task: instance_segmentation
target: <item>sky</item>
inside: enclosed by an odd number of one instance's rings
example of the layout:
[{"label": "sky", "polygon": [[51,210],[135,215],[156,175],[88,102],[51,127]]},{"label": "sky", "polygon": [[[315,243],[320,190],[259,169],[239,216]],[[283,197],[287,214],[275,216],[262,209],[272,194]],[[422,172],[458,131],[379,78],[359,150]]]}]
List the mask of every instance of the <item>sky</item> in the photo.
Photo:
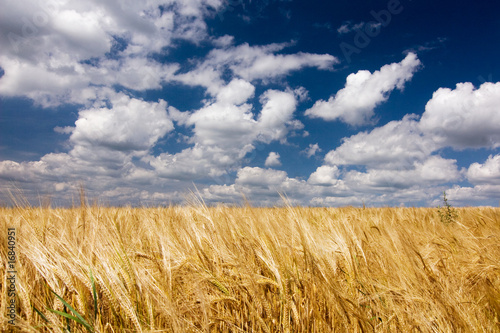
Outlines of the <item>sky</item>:
[{"label": "sky", "polygon": [[443,191],[453,206],[500,205],[500,4],[496,1],[328,0],[86,0],[0,0],[0,204],[12,204],[12,196],[25,199],[35,206],[49,199],[53,205],[66,206],[77,200],[79,186],[85,187],[88,197],[105,205],[164,205],[184,203],[192,190],[208,204],[239,204],[246,200],[257,206],[281,205],[285,196],[291,205],[318,206],[436,206],[443,203]]}]

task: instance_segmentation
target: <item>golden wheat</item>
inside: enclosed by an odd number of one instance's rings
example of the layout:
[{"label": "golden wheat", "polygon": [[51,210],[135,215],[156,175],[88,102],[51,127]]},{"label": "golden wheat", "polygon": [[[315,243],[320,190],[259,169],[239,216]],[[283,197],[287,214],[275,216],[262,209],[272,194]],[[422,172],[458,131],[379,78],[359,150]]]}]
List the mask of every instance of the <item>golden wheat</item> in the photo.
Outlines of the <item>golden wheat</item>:
[{"label": "golden wheat", "polygon": [[[57,332],[70,326],[72,332],[88,331],[83,325],[55,314],[47,309],[70,312],[51,291],[55,292],[81,314],[95,332],[438,332],[500,332],[500,208],[457,208],[458,218],[452,223],[443,223],[436,208],[316,208],[294,207],[275,208],[229,207],[206,207],[200,202],[200,206],[158,208],[129,208],[84,207],[68,209],[30,208],[0,208],[0,250],[2,261],[7,257],[7,228],[16,228],[18,272],[18,331]],[[5,313],[6,288],[2,281],[0,289],[4,294],[0,308]],[[7,317],[2,314],[1,328],[8,330]],[[5,276],[6,265],[2,264],[0,273]],[[96,280],[90,281],[90,270]],[[94,296],[98,306],[94,310]]]}]

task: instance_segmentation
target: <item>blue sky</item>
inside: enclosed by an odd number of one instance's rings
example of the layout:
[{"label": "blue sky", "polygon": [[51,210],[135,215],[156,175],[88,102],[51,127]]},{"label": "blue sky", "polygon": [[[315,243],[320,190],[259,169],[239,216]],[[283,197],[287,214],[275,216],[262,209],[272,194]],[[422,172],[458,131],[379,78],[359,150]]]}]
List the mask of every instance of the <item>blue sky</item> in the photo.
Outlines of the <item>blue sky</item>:
[{"label": "blue sky", "polygon": [[406,0],[372,1],[198,0],[128,1],[0,1],[0,202],[10,204],[10,194],[21,194],[35,205],[48,196],[55,205],[70,205],[82,182],[90,196],[105,204],[157,205],[184,202],[185,194],[196,187],[207,203],[240,203],[244,196],[257,206],[281,204],[280,192],[285,194],[293,204],[317,206],[435,206],[441,203],[443,190],[454,206],[498,205],[500,200],[500,51],[500,5],[494,1],[424,1]]}]

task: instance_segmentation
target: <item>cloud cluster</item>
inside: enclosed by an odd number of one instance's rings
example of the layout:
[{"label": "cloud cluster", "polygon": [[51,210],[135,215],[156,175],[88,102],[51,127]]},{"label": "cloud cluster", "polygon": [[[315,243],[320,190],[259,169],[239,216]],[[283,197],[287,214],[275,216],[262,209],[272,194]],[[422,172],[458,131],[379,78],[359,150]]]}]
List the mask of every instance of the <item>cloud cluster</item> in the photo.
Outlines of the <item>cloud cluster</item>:
[{"label": "cloud cluster", "polygon": [[[304,141],[296,147],[288,142],[294,135],[307,134],[297,115],[309,92],[303,87],[288,87],[284,81],[291,73],[308,68],[331,71],[339,61],[334,55],[301,52],[291,53],[294,42],[261,45],[237,44],[232,36],[211,36],[205,21],[227,5],[226,1],[216,0],[115,2],[110,0],[81,3],[73,0],[40,2],[30,0],[23,2],[6,2],[0,18],[1,35],[0,66],[4,73],[0,78],[0,96],[25,97],[46,108],[69,104],[78,109],[78,118],[72,126],[54,128],[67,139],[66,151],[47,154],[37,161],[0,161],[1,190],[23,187],[28,198],[35,198],[40,193],[68,199],[82,179],[90,193],[113,203],[160,203],[182,201],[181,194],[195,182],[201,187],[204,198],[210,202],[232,202],[242,194],[256,204],[275,204],[280,201],[279,193],[286,193],[293,203],[309,205],[388,204],[427,204],[444,189],[448,189],[450,199],[463,202],[472,195],[482,200],[500,194],[500,154],[492,154],[487,160],[459,169],[456,160],[442,157],[443,147],[458,150],[475,148],[494,149],[500,147],[500,83],[486,83],[477,88],[470,83],[460,83],[453,89],[437,89],[420,116],[412,115],[344,138],[338,147],[329,147],[322,163],[319,144]],[[402,61],[388,64],[373,72],[362,70],[348,76],[344,87],[327,100],[316,101],[304,115],[328,121],[339,120],[352,126],[374,124],[375,109],[387,100],[394,90],[402,90],[422,66],[416,54],[409,52]],[[167,84],[204,88],[204,98],[195,110],[178,110],[163,99],[145,100],[143,92],[165,88]],[[289,160],[270,143],[286,144],[297,152],[297,156],[317,165],[300,177],[290,177],[287,171],[272,169],[278,167],[287,170],[294,166],[282,164]],[[160,61],[176,48],[180,40],[210,49],[178,62]],[[255,165],[258,147],[267,147],[264,168]],[[181,148],[171,149],[169,136],[184,140]],[[338,31],[344,33],[356,27],[350,23]],[[448,187],[459,182],[464,186]],[[163,140],[162,149],[156,149]]]},{"label": "cloud cluster", "polygon": [[[485,83],[476,89],[471,83],[460,83],[454,90],[441,88],[436,91],[428,102],[421,117],[414,115],[406,115],[402,120],[390,122],[380,127],[345,138],[340,146],[326,154],[325,161],[327,166],[344,168],[342,179],[353,192],[368,193],[374,192],[378,193],[391,192],[395,194],[401,193],[401,189],[433,192],[446,188],[446,184],[457,182],[465,179],[476,186],[472,188],[455,186],[451,192],[450,199],[470,204],[473,200],[470,196],[466,202],[463,193],[484,192],[486,188],[494,193],[494,185],[500,184],[500,167],[498,155],[490,156],[484,164],[474,163],[466,170],[459,170],[456,160],[439,157],[440,149],[449,147],[453,149],[480,148],[492,149],[500,146],[500,128],[496,120],[499,114],[498,91],[500,83]],[[479,195],[476,200],[484,200],[485,196]],[[365,170],[349,169],[353,167]]]},{"label": "cloud cluster", "polygon": [[[500,196],[500,155],[492,155],[483,163],[473,163],[467,168],[459,168],[455,159],[445,158],[439,155],[443,148],[462,149],[478,147],[488,149],[498,147],[500,140],[495,134],[500,132],[497,122],[486,123],[486,119],[495,119],[499,112],[495,90],[499,84],[486,83],[474,89],[470,83],[458,84],[456,89],[439,89],[428,102],[422,116],[408,115],[398,121],[392,121],[382,126],[344,138],[342,144],[325,155],[324,164],[311,173],[307,181],[296,178],[289,178],[286,173],[256,168],[251,169],[254,182],[236,181],[232,186],[210,186],[204,193],[213,200],[230,200],[229,196],[244,195],[259,202],[279,201],[278,191],[287,193],[292,201],[314,205],[332,205],[336,206],[366,203],[370,205],[377,205],[405,203],[411,205],[438,205],[440,195],[445,189],[451,202],[461,205],[468,205],[489,202]],[[472,186],[451,185],[468,181]],[[458,119],[449,123],[444,122],[447,117]],[[464,137],[457,135],[461,130],[465,133]],[[307,151],[312,151],[315,146],[311,144]],[[272,188],[266,187],[266,183],[273,184]]]},{"label": "cloud cluster", "polygon": [[[0,78],[0,96],[25,97],[46,108],[67,104],[78,104],[78,118],[74,126],[56,127],[54,131],[69,136],[66,153],[47,154],[35,162],[0,161],[0,178],[6,181],[22,182],[34,193],[50,193],[55,191],[62,196],[79,180],[84,180],[89,188],[111,200],[133,199],[178,198],[177,190],[194,180],[229,182],[227,175],[238,170],[248,154],[254,151],[256,143],[267,144],[274,141],[286,141],[289,132],[302,129],[304,125],[293,117],[296,107],[308,94],[304,88],[278,90],[268,89],[258,95],[258,103],[252,100],[255,94],[255,83],[275,82],[292,72],[308,67],[330,71],[339,59],[327,54],[284,53],[294,43],[280,43],[252,46],[246,43],[235,45],[232,36],[213,37],[208,34],[206,20],[227,4],[220,0],[116,2],[112,1],[91,2],[83,4],[73,0],[40,2],[31,0],[22,4],[14,2],[5,4],[0,25],[5,34],[1,34],[0,67],[3,72]],[[204,106],[197,110],[177,110],[163,100],[147,101],[133,93],[165,87],[166,83],[205,87],[207,96]],[[189,59],[182,63],[158,61],[158,55],[167,55],[182,40],[196,45],[207,43],[215,46],[208,54]],[[179,152],[155,154],[154,149],[158,142],[181,127],[188,135],[188,147]],[[279,165],[279,155],[274,155],[267,163],[275,166]],[[163,194],[168,187],[172,196]]]},{"label": "cloud cluster", "polygon": [[165,53],[176,48],[178,39],[196,43],[209,40],[205,19],[224,6],[223,0],[176,1],[145,1],[138,3],[91,2],[83,4],[73,0],[65,2],[50,1],[46,3],[32,0],[27,3],[8,2],[3,12],[1,29],[7,34],[1,34],[0,66],[4,71],[0,84],[0,94],[4,96],[25,96],[45,107],[51,107],[66,103],[86,104],[99,98],[99,89],[118,85],[133,90],[160,89],[163,84],[177,82],[194,86],[204,86],[214,97],[225,84],[221,77],[226,70],[230,70],[234,76],[250,82],[256,80],[272,80],[305,67],[315,67],[319,69],[332,69],[339,59],[327,54],[296,53],[292,54],[277,54],[292,44],[287,43],[252,46],[246,43],[234,47],[232,36],[223,36],[212,41],[216,47],[203,59],[198,59],[198,64],[193,70],[183,71],[181,64],[155,61],[153,55]]},{"label": "cloud cluster", "polygon": [[101,85],[112,86],[118,84],[136,89],[146,89],[159,88],[162,81],[169,79],[177,68],[175,64],[165,65],[150,61],[147,56],[173,46],[173,41],[180,39],[196,42],[206,37],[206,25],[204,19],[209,13],[208,8],[218,9],[223,3],[217,0],[186,1],[166,1],[163,5],[155,1],[132,2],[92,1],[83,4],[77,1],[40,1],[30,0],[22,3],[14,2],[5,3],[3,13],[10,13],[2,17],[2,29],[8,33],[1,35],[0,67],[6,72],[0,81],[0,94],[7,96],[26,96],[45,107],[66,103],[83,103],[96,96],[92,88]]},{"label": "cloud cluster", "polygon": [[[253,85],[241,79],[234,79],[220,90],[216,97],[200,109],[192,112],[185,120],[186,126],[192,126],[193,134],[189,141],[195,145],[176,154],[164,153],[157,156],[148,156],[142,160],[149,164],[162,177],[176,179],[198,179],[206,177],[219,177],[240,167],[246,155],[254,151],[256,143],[269,143],[273,141],[285,140],[289,131],[303,125],[293,118],[297,103],[297,95],[292,91],[267,90],[259,98],[261,106],[260,110],[255,116],[253,111],[254,105],[247,102],[254,94],[255,89]],[[279,161],[279,156],[273,156],[269,162],[275,167]]]}]

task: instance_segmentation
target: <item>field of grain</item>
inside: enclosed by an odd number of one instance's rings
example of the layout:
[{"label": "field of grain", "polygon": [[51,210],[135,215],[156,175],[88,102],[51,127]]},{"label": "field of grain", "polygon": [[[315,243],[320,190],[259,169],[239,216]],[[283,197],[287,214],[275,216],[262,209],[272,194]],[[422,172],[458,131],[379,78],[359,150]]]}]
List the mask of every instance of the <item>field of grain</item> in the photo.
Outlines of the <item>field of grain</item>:
[{"label": "field of grain", "polygon": [[452,221],[443,220],[436,208],[300,208],[207,207],[194,205],[189,207],[147,208],[126,208],[88,207],[67,209],[47,208],[0,208],[1,275],[6,276],[7,240],[8,227],[16,229],[16,282],[17,318],[15,327],[8,326],[5,278],[0,283],[2,296],[0,329],[33,332],[391,332],[500,332],[500,208],[460,208]]}]

